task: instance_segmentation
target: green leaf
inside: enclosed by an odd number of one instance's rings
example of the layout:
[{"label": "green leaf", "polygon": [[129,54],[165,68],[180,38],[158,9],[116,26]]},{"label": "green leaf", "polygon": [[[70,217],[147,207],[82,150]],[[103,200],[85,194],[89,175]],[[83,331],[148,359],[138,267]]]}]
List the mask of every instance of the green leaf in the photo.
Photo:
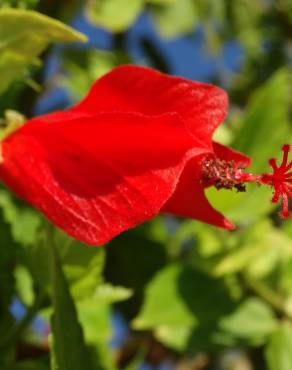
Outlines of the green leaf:
[{"label": "green leaf", "polygon": [[[8,109],[4,111],[4,118],[0,120],[1,125],[0,126],[0,141],[4,140],[7,137],[23,125],[26,121],[26,117],[22,114],[16,111],[9,109]],[[2,126],[3,123],[3,128]]]},{"label": "green leaf", "polygon": [[236,338],[248,341],[248,343],[257,345],[262,344],[266,341],[269,335],[274,331],[277,326],[277,321],[273,311],[265,302],[258,298],[249,298],[242,303],[231,315],[224,318],[220,321],[220,328],[231,334]]},{"label": "green leaf", "polygon": [[[108,344],[112,336],[111,311],[110,303],[117,302],[126,299],[131,295],[131,291],[122,287],[115,287],[108,284],[101,284],[98,288],[95,295],[88,297],[76,302],[76,306],[79,320],[83,329],[85,340],[89,347],[90,357],[94,369],[110,370],[115,369],[113,356],[110,348]],[[43,317],[47,319],[51,312],[50,308],[42,311]]]},{"label": "green leaf", "polygon": [[100,303],[112,303],[125,300],[131,297],[133,293],[134,292],[130,289],[124,287],[118,286],[112,286],[111,284],[105,283],[107,284],[102,284],[98,286],[94,294],[93,298],[97,300]]},{"label": "green leaf", "polygon": [[74,299],[82,299],[83,297],[87,297],[91,295],[95,292],[96,288],[103,280],[102,274],[105,261],[105,252],[104,248],[91,248],[84,244],[70,237],[59,230],[55,229],[55,234],[64,271],[70,285],[70,289]]},{"label": "green leaf", "polygon": [[139,315],[133,322],[134,327],[138,329],[146,329],[155,327],[161,325],[184,325],[195,326],[198,320],[193,316],[191,311],[182,299],[179,290],[179,278],[182,271],[180,266],[175,264],[167,267],[159,272],[147,286],[146,291],[145,302]]},{"label": "green leaf", "polygon": [[[211,342],[211,334],[217,330],[217,325],[219,318],[229,313],[233,306],[233,304],[227,291],[223,284],[219,281],[191,268],[185,267],[178,264],[171,264],[157,274],[147,287],[145,301],[141,311],[138,316],[133,322],[134,329],[153,329],[157,339],[161,340],[167,345],[179,350],[187,347],[190,341],[192,341],[193,349],[200,345],[204,346]],[[171,338],[171,335],[176,332],[179,336],[177,339]]]},{"label": "green leaf", "polygon": [[171,265],[160,271],[151,281],[146,289],[145,299],[141,311],[137,317],[133,320],[132,325],[135,329],[142,330],[153,329],[156,338],[167,346],[179,351],[183,351],[187,344],[193,328],[197,326],[197,320],[193,315],[181,298],[177,284],[181,270],[180,265]]},{"label": "green leaf", "polygon": [[98,299],[89,299],[85,300],[77,304],[78,313],[84,332],[86,340],[89,344],[97,344],[108,342],[112,333],[110,319],[110,306],[104,303],[100,303]]},{"label": "green leaf", "polygon": [[237,235],[237,242],[232,249],[229,249],[217,259],[215,266],[213,266],[213,272],[217,276],[239,272],[244,270],[254,277],[263,278],[273,271],[278,264],[281,264],[291,258],[292,252],[291,239],[280,229],[273,226],[271,222],[272,221],[265,220],[259,222]]},{"label": "green leaf", "polygon": [[79,302],[77,304],[78,315],[84,331],[84,335],[88,344],[92,346],[93,352],[95,355],[93,358],[98,365],[97,369],[109,369],[111,370],[115,368],[113,357],[108,344],[112,336],[111,313],[110,303],[116,302],[127,299],[131,296],[132,292],[128,289],[121,287],[115,287],[108,284],[102,284],[97,287],[94,295],[83,299]]},{"label": "green leaf", "polygon": [[94,350],[95,357],[95,361],[98,365],[97,369],[113,369],[114,367],[113,359],[108,344],[112,336],[111,317],[111,307],[107,304],[101,303],[96,299],[87,299],[77,304],[78,314],[83,328],[86,341]]},{"label": "green leaf", "polygon": [[47,291],[50,283],[51,279],[48,262],[49,258],[48,251],[47,238],[43,230],[36,236],[34,244],[23,247],[23,261],[28,268],[32,277],[33,277],[34,282],[39,289],[43,291]]},{"label": "green leaf", "polygon": [[133,359],[131,359],[130,363],[127,364],[125,368],[124,366],[124,370],[136,370],[142,367],[145,359],[145,350],[142,349],[137,353]]},{"label": "green leaf", "polygon": [[265,354],[269,370],[292,370],[292,350],[291,352],[292,344],[292,326],[290,322],[283,322],[278,328],[272,335],[267,347]]},{"label": "green leaf", "polygon": [[44,364],[38,361],[39,362],[33,361],[23,361],[21,362],[17,362],[16,364],[9,368],[9,370],[49,370],[47,366]]},{"label": "green leaf", "polygon": [[24,8],[35,8],[40,0],[1,0],[0,3],[0,7],[14,7],[14,8],[18,7],[23,9]]},{"label": "green leaf", "polygon": [[166,5],[173,4],[176,2],[181,1],[179,0],[146,0],[147,3],[152,4]]},{"label": "green leaf", "polygon": [[[98,343],[108,341],[110,338],[111,331],[109,322],[110,304],[116,302],[128,299],[132,294],[131,290],[121,287],[115,287],[108,284],[102,284],[97,289],[95,295],[79,302],[77,306],[81,322],[85,332],[85,336],[88,341],[92,343]],[[97,332],[96,328],[100,328]]]},{"label": "green leaf", "polygon": [[[50,259],[52,278],[52,300],[54,312],[51,318],[53,337],[53,349],[54,355],[53,370],[69,370],[92,369],[87,348],[85,344],[82,328],[79,323],[75,305],[70,293],[68,284],[64,275],[58,254],[57,253],[53,240],[50,240]],[[53,233],[49,233],[49,237],[53,238]]]},{"label": "green leaf", "polygon": [[152,12],[153,19],[155,24],[162,36],[171,38],[179,36],[185,33],[192,32],[194,29],[198,20],[198,16],[196,10],[194,2],[191,0],[180,0],[174,2],[167,6],[160,5],[162,6],[153,7]]},{"label": "green leaf", "polygon": [[32,277],[31,275],[26,267],[22,265],[18,265],[15,270],[14,273],[16,285],[16,291],[19,298],[26,306],[30,306],[33,304],[34,298],[33,282]]},{"label": "green leaf", "polygon": [[28,66],[35,62],[37,57],[46,49],[50,42],[86,42],[86,37],[65,24],[34,11],[15,9],[0,9],[0,79],[1,77],[0,93],[4,92],[14,80],[22,78]]},{"label": "green leaf", "polygon": [[17,254],[20,248],[13,239],[11,234],[10,225],[4,221],[2,212],[0,208],[0,302],[1,300],[0,309],[0,340],[1,344],[0,365],[0,369],[6,361],[10,359],[12,351],[2,344],[5,342],[6,336],[12,329],[14,325],[14,321],[12,317],[10,307],[15,291],[14,266],[18,263]]},{"label": "green leaf", "polygon": [[[108,279],[113,285],[120,286],[124,286],[133,290],[134,294],[132,298],[118,305],[123,311],[126,316],[132,315],[133,310],[140,306],[144,296],[144,290],[146,285],[154,275],[158,271],[166,264],[166,252],[162,243],[152,240],[148,227],[145,224],[140,227],[123,234],[113,239],[109,244],[106,249],[107,256],[106,261],[106,269],[105,273]],[[145,237],[143,234],[145,227],[146,228]]]},{"label": "green leaf", "polygon": [[[271,79],[255,92],[252,96],[243,119],[242,126],[238,131],[232,145],[234,148],[250,156],[252,160],[251,172],[258,173],[270,171],[268,161],[271,157],[282,157],[281,148],[283,144],[291,142],[291,133],[288,116],[289,110],[291,77],[288,71],[283,69],[273,75]],[[219,191],[213,188],[207,189],[207,194],[208,198],[215,208],[221,211],[235,222],[246,222],[246,220],[253,221],[257,219],[261,216],[271,211],[274,206],[270,201],[272,195],[270,189],[266,187],[259,187],[254,184],[248,187],[246,193],[238,194],[227,190]]]},{"label": "green leaf", "polygon": [[[86,245],[68,236],[59,230],[55,229],[54,234],[56,238],[58,249],[66,278],[70,286],[71,293],[75,299],[80,300],[94,294],[97,287],[103,280],[102,275],[105,259],[105,250],[102,248],[90,248]],[[24,259],[35,281],[38,285],[40,289],[48,289],[50,282],[50,275],[47,263],[48,258],[47,237],[46,233],[41,231],[33,244],[24,249]]]},{"label": "green leaf", "polygon": [[156,338],[165,345],[177,351],[183,352],[185,349],[189,339],[193,330],[193,327],[184,325],[179,326],[169,325],[161,325],[156,328],[155,334]]},{"label": "green leaf", "polygon": [[88,1],[86,8],[86,13],[90,21],[98,25],[103,27],[109,31],[114,32],[120,32],[124,31],[134,23],[140,13],[142,12],[144,4],[144,0],[98,0],[94,1]]},{"label": "green leaf", "polygon": [[226,20],[229,21],[229,23],[232,18],[231,30],[236,37],[250,55],[259,55],[262,51],[264,49],[258,46],[261,45],[263,37],[262,33],[262,29],[259,25],[261,18],[263,14],[263,6],[260,1],[255,1],[251,2],[247,0],[240,0],[238,1],[234,1],[227,3],[226,15],[230,18]]},{"label": "green leaf", "polygon": [[12,196],[7,190],[0,189],[0,207],[3,211],[5,221],[11,225],[11,230],[14,240],[21,244],[26,245],[33,244],[36,239],[38,230],[40,226],[41,222],[41,217],[35,210],[20,203],[15,199]]},{"label": "green leaf", "polygon": [[286,69],[282,69],[274,74],[261,88],[259,88],[252,98],[248,106],[241,128],[238,132],[234,140],[233,145],[236,149],[248,155],[253,159],[252,166],[253,171],[264,171],[267,167],[267,159],[274,155],[278,154],[284,139],[285,140],[289,139],[290,134],[288,117],[289,111],[289,105],[290,101],[289,90],[291,83],[291,75]]},{"label": "green leaf", "polygon": [[1,313],[3,308],[4,312],[8,307],[11,302],[12,297],[14,292],[14,267],[17,262],[17,254],[19,250],[19,246],[13,239],[9,225],[4,221],[2,212],[0,211],[0,269],[0,295],[1,299],[0,312]]},{"label": "green leaf", "polygon": [[[289,304],[288,302],[289,310],[291,313],[292,311],[292,256],[285,256],[280,266],[279,277],[279,288],[281,292],[288,296]],[[290,235],[290,239],[291,241],[291,237]]]}]

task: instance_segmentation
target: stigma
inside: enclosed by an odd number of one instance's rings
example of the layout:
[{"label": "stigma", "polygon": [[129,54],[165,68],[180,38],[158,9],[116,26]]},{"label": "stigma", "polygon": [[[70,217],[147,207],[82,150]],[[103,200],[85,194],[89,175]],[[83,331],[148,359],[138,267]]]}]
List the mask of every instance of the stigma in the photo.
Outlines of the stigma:
[{"label": "stigma", "polygon": [[290,145],[286,144],[282,147],[283,154],[281,163],[277,166],[277,160],[274,158],[270,159],[269,162],[273,172],[270,174],[265,174],[261,175],[260,179],[260,183],[268,185],[273,187],[274,191],[273,196],[271,200],[274,203],[282,202],[282,208],[279,215],[283,218],[289,218],[289,198],[292,198],[292,161],[289,162],[288,159],[289,153],[291,149]]}]

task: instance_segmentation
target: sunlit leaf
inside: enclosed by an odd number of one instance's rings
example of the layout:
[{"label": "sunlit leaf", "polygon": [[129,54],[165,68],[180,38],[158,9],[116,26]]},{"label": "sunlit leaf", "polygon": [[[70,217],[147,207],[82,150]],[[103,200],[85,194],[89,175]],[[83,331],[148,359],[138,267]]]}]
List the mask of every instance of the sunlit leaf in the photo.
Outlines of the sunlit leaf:
[{"label": "sunlit leaf", "polygon": [[172,4],[181,0],[146,0],[146,3],[152,4],[156,4],[167,5]]},{"label": "sunlit leaf", "polygon": [[0,76],[1,80],[0,89],[0,93],[4,92],[14,80],[19,79],[24,76],[27,67],[36,61],[36,58],[46,49],[50,42],[82,42],[86,41],[86,37],[80,33],[69,27],[59,21],[33,11],[16,9],[0,9]]},{"label": "sunlit leaf", "polygon": [[38,3],[41,0],[1,0],[0,3],[0,7],[18,7],[23,9],[24,8],[35,8]]},{"label": "sunlit leaf", "polygon": [[29,272],[27,268],[21,265],[20,265],[15,269],[14,273],[16,285],[16,291],[20,299],[25,305],[30,306],[33,304],[34,300],[33,282],[32,277]]},{"label": "sunlit leaf", "polygon": [[160,341],[165,345],[177,351],[183,352],[186,348],[186,346],[193,330],[193,328],[189,326],[185,325],[178,326],[170,325],[162,325],[157,327],[155,331],[156,338]]},{"label": "sunlit leaf", "polygon": [[237,36],[238,40],[243,44],[247,52],[256,54],[264,50],[260,47],[259,47],[262,43],[262,30],[259,26],[263,12],[263,4],[259,1],[255,1],[251,2],[248,0],[236,0],[226,4],[227,10],[226,12],[232,20],[231,29]]},{"label": "sunlit leaf", "polygon": [[196,326],[197,320],[182,299],[179,289],[179,278],[182,271],[180,265],[173,265],[164,269],[155,276],[146,289],[146,297],[144,305],[139,315],[135,320],[133,324],[135,328],[144,329],[161,325],[183,325]]},{"label": "sunlit leaf", "polygon": [[112,303],[125,300],[131,297],[133,293],[131,289],[128,289],[124,287],[118,286],[113,286],[107,283],[103,284],[100,284],[96,289],[93,298],[97,301],[101,303]]},{"label": "sunlit leaf", "polygon": [[176,37],[186,33],[192,32],[195,28],[196,24],[198,20],[198,17],[194,3],[192,0],[180,0],[174,2],[167,6],[158,6],[153,8],[152,11],[154,22],[162,36],[167,37]]},{"label": "sunlit leaf", "polygon": [[11,226],[11,231],[14,239],[21,244],[26,245],[32,244],[35,240],[39,226],[40,227],[41,222],[41,218],[36,211],[31,208],[17,202],[8,191],[0,188],[0,207],[3,211],[4,218]]},{"label": "sunlit leaf", "polygon": [[270,334],[274,331],[277,326],[277,321],[274,313],[268,304],[258,298],[249,298],[242,303],[233,313],[220,321],[220,327],[225,331],[231,334],[236,338],[242,340],[246,340],[250,344],[261,344],[265,342]]},{"label": "sunlit leaf", "polygon": [[286,236],[283,232],[277,228],[273,227],[269,221],[263,221],[256,224],[240,235],[238,233],[238,243],[236,247],[221,256],[214,267],[214,273],[217,275],[221,275],[233,273],[245,270],[250,274],[259,278],[266,277],[277,265],[282,263],[292,256],[292,250],[291,239]]},{"label": "sunlit leaf", "polygon": [[86,13],[90,21],[98,25],[103,27],[108,30],[114,32],[120,32],[125,30],[133,24],[142,10],[144,5],[144,0],[100,0],[92,1],[88,0],[86,7]]},{"label": "sunlit leaf", "polygon": [[[177,264],[171,264],[157,274],[147,287],[145,301],[141,311],[133,322],[133,326],[138,329],[152,329],[158,339],[162,340],[166,344],[180,350],[187,347],[190,341],[194,347],[200,342],[204,346],[210,339],[212,334],[217,328],[218,319],[228,313],[233,306],[232,302],[227,291],[221,282],[193,269],[184,267]],[[177,332],[178,336],[177,340],[169,336]],[[212,302],[217,302],[215,307]]]}]

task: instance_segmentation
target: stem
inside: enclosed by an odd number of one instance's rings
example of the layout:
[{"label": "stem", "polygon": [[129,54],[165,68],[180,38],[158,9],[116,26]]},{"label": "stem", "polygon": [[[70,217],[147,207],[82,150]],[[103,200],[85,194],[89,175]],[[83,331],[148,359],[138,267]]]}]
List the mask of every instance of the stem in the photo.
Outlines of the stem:
[{"label": "stem", "polygon": [[123,32],[118,32],[113,35],[114,50],[115,49],[116,51],[125,52],[126,52],[126,46],[125,33]]}]

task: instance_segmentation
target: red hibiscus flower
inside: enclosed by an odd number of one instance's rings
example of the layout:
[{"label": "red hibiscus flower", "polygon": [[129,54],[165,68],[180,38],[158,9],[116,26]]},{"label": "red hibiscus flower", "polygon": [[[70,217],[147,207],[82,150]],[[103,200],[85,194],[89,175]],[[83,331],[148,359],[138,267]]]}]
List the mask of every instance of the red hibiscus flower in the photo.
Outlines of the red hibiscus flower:
[{"label": "red hibiscus flower", "polygon": [[[91,245],[101,245],[123,231],[152,218],[160,212],[164,212],[192,218],[231,230],[234,226],[211,206],[204,194],[204,188],[211,185],[242,190],[244,181],[256,181],[274,185],[274,175],[266,175],[264,179],[242,172],[249,163],[248,157],[211,141],[214,131],[225,118],[228,104],[225,92],[218,87],[168,76],[147,68],[131,66],[120,66],[97,81],[87,96],[81,103],[67,111],[57,112],[32,119],[1,142],[2,162],[0,166],[0,177],[6,185],[22,198],[44,213],[47,218],[70,235]],[[281,197],[282,188],[274,195],[275,201]]]}]

